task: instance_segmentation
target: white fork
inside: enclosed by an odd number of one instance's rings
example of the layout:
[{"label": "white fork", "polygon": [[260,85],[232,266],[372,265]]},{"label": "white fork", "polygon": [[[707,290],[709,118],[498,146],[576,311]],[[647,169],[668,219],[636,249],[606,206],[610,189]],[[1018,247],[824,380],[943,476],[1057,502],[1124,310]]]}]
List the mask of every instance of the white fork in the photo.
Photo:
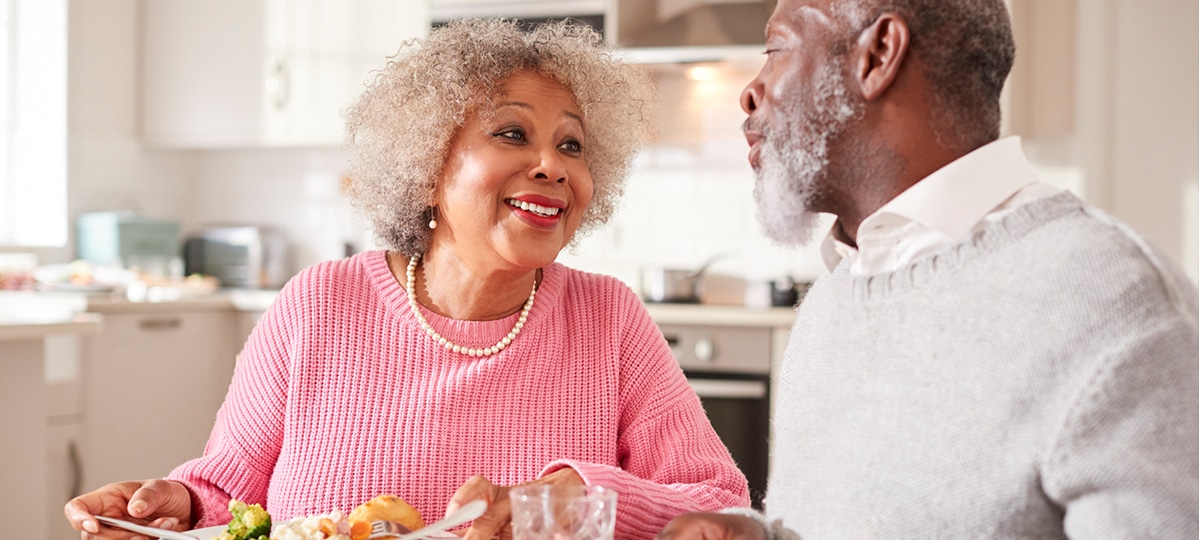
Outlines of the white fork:
[{"label": "white fork", "polygon": [[389,521],[372,521],[372,533],[367,539],[392,538],[399,540],[416,540],[430,538],[458,538],[457,536],[449,533],[437,534],[477,518],[485,512],[488,506],[486,502],[481,500],[475,500],[464,505],[441,520],[414,531],[398,523]]}]

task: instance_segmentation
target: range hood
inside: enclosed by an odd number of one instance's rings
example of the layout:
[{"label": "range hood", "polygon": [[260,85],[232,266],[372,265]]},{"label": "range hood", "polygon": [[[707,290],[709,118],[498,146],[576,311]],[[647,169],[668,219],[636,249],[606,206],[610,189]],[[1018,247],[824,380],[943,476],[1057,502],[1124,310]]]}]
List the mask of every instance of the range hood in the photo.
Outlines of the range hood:
[{"label": "range hood", "polygon": [[480,0],[434,0],[431,4],[431,18],[434,24],[440,24],[455,18],[496,18],[543,19],[588,16],[603,16],[609,11],[608,0],[514,0],[510,1]]},{"label": "range hood", "polygon": [[533,24],[547,20],[572,18],[596,28],[631,61],[647,63],[685,63],[735,61],[750,61],[760,58],[764,42],[765,25],[776,4],[776,0],[434,0],[431,7],[431,20],[435,26],[455,18],[479,17],[484,18],[500,17],[521,19]]}]

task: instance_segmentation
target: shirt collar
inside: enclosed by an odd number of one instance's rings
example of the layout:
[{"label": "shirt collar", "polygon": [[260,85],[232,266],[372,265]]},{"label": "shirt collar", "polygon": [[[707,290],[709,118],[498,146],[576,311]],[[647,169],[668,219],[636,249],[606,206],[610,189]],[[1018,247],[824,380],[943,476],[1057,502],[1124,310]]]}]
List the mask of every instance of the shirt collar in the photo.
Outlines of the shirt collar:
[{"label": "shirt collar", "polygon": [[[914,221],[955,240],[964,236],[992,210],[1021,189],[1037,181],[1034,170],[1023,153],[1019,137],[1011,136],[989,143],[955,160],[921,180],[885,204],[860,224],[857,237],[886,233]],[[821,246],[822,259],[831,272],[843,258],[854,256],[857,250],[830,233]]]}]

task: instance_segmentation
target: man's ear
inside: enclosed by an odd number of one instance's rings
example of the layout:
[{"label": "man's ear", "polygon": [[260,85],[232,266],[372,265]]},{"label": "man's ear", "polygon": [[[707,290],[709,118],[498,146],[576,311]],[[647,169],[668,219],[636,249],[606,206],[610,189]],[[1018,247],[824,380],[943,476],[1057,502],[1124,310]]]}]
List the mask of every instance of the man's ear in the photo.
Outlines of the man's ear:
[{"label": "man's ear", "polygon": [[879,99],[894,82],[900,71],[910,44],[909,28],[905,20],[897,13],[884,13],[879,17],[859,35],[855,51],[857,57],[855,74],[864,98],[868,101]]}]

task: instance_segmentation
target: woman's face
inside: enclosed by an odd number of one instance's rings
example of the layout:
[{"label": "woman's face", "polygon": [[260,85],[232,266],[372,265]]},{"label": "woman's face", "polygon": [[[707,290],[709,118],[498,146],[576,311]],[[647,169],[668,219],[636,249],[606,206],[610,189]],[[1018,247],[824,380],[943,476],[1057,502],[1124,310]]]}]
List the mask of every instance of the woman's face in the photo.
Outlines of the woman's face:
[{"label": "woman's face", "polygon": [[437,189],[438,225],[433,231],[431,250],[451,249],[457,258],[478,269],[535,269],[552,263],[577,230],[594,191],[586,157],[586,143],[581,110],[570,93],[561,84],[533,71],[519,71],[502,83],[492,116],[471,112],[452,140],[444,170]]}]

